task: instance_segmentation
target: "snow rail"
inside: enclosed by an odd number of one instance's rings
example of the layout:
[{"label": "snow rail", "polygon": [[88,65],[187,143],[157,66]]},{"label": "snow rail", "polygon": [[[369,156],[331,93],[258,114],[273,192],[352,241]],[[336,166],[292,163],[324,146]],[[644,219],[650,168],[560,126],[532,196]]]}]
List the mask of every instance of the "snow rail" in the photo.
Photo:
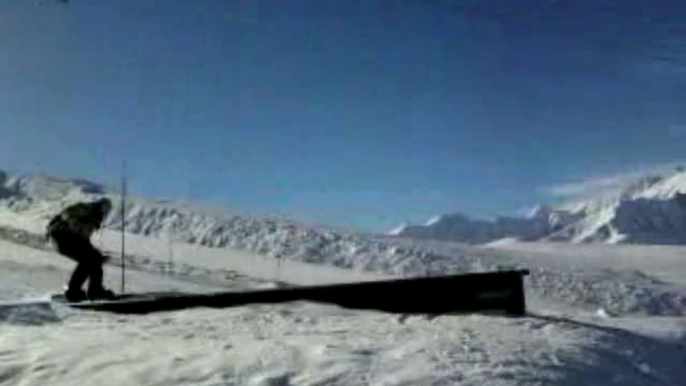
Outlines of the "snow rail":
[{"label": "snow rail", "polygon": [[71,307],[88,310],[133,314],[142,314],[199,307],[224,308],[254,304],[269,304],[302,301],[332,304],[351,309],[376,310],[393,313],[440,314],[474,312],[492,312],[518,316],[525,314],[525,301],[522,277],[530,273],[526,270],[513,270],[471,274],[378,281],[251,291],[247,292],[223,292],[202,294],[132,295],[120,300],[69,304]]}]

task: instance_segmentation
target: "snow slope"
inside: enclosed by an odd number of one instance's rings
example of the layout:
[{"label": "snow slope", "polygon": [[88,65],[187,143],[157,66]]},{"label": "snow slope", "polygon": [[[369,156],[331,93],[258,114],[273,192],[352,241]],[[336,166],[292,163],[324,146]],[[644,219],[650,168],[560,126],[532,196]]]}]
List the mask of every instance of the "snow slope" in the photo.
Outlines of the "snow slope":
[{"label": "snow slope", "polygon": [[686,244],[686,172],[682,171],[668,175],[645,177],[628,184],[618,193],[588,200],[567,203],[551,208],[539,206],[528,216],[519,218],[499,217],[493,221],[477,220],[458,214],[436,216],[424,225],[404,225],[393,230],[392,235],[416,238],[475,243],[486,243],[505,238],[513,238],[523,241],[547,241],[625,243],[648,244]]},{"label": "snow slope", "polygon": [[[461,384],[516,385],[543,384],[566,385],[678,385],[686,375],[686,321],[682,318],[633,316],[617,318],[599,317],[565,304],[553,313],[545,302],[531,304],[531,315],[521,319],[478,315],[442,316],[435,318],[397,316],[383,313],[354,311],[330,306],[303,303],[251,306],[222,310],[190,310],[139,316],[128,316],[72,311],[64,308],[20,309],[0,317],[0,385],[66,385],[81,384],[118,385],[340,385],[363,384],[386,385],[456,385]],[[161,266],[137,260],[128,275],[128,285],[137,290],[170,290],[206,291],[225,286],[249,288],[266,284],[263,280],[254,280],[239,270],[250,267],[241,266],[222,282],[211,274],[217,270],[204,270],[202,266],[226,261],[229,250],[193,246],[191,250],[175,253],[176,261],[188,265],[187,269],[170,276]],[[4,295],[35,297],[50,291],[67,276],[70,263],[52,252],[0,240],[0,298]],[[161,241],[138,236],[132,239],[132,248],[148,251],[150,260],[165,261],[167,249],[158,250]],[[105,272],[111,286],[116,286],[116,266]],[[197,248],[207,255],[196,265]]]}]

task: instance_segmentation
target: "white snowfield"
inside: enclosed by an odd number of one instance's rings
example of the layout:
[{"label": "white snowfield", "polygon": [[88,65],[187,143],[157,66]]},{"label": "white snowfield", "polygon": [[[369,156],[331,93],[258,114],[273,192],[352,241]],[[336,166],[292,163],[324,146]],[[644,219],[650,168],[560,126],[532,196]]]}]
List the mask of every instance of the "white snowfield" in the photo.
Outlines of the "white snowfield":
[{"label": "white snowfield", "polygon": [[[303,303],[241,307],[224,310],[190,310],[141,316],[127,316],[70,311],[66,309],[19,309],[6,316],[0,326],[0,384],[13,385],[133,384],[146,385],[348,385],[352,384],[405,385],[489,384],[494,385],[552,384],[565,385],[680,385],[686,374],[686,319],[673,317],[611,317],[585,312],[563,303],[552,307],[543,302],[531,303],[532,315],[521,319],[475,315],[442,316],[434,318],[345,310],[337,307]],[[0,241],[0,292],[13,296],[40,297],[57,288],[68,276],[71,262],[53,253]],[[129,290],[160,290],[213,291],[223,287],[216,279],[202,285],[203,277],[189,271],[170,274],[132,269],[126,276]],[[118,289],[118,267],[107,267],[107,284]],[[229,285],[239,277],[245,288],[262,285],[236,272],[227,282]],[[194,255],[177,254],[178,261],[193,261]],[[226,251],[214,250],[218,262],[226,258]]]},{"label": "white snowfield", "polygon": [[524,241],[558,241],[578,243],[589,242],[648,244],[686,244],[686,172],[681,169],[674,172],[640,178],[626,185],[622,190],[596,198],[570,202],[552,207],[538,206],[526,217],[500,217],[492,221],[473,219],[460,214],[449,214],[436,216],[423,225],[405,224],[391,231],[392,235],[408,237],[472,243],[473,244],[493,242],[502,239],[512,238]]},{"label": "white snowfield", "polygon": [[[122,385],[538,385],[683,385],[686,374],[686,293],[684,248],[620,246],[613,250],[592,246],[522,243],[513,242],[476,248],[457,244],[367,235],[304,226],[285,220],[241,216],[146,200],[135,200],[127,210],[127,228],[127,250],[130,254],[127,291],[194,291],[237,290],[277,285],[278,281],[307,284],[490,270],[508,267],[528,267],[533,273],[526,278],[529,315],[522,318],[475,315],[413,316],[357,311],[309,303],[250,306],[221,310],[198,309],[137,316],[82,312],[44,305],[0,307],[0,385]],[[20,180],[8,178],[0,216],[1,236],[15,241],[0,241],[0,299],[44,298],[65,283],[73,264],[40,244],[46,218],[70,202],[104,192],[96,184],[33,177]],[[108,221],[110,228],[94,239],[96,244],[116,255],[121,237],[115,230],[118,220],[115,213]],[[107,286],[119,290],[119,267],[107,266]],[[461,294],[434,294],[449,297]]]}]

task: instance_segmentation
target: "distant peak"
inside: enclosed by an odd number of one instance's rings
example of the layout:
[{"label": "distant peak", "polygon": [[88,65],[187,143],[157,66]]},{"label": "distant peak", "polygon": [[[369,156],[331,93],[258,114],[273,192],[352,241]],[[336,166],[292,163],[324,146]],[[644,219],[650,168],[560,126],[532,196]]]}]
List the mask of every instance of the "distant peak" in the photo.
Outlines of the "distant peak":
[{"label": "distant peak", "polygon": [[535,206],[534,206],[526,216],[526,218],[532,219],[535,218],[548,217],[552,211],[552,210],[549,206],[540,204]]},{"label": "distant peak", "polygon": [[432,226],[442,221],[445,216],[446,215],[436,215],[431,218],[425,223],[425,226]]},{"label": "distant peak", "polygon": [[649,189],[655,185],[665,180],[667,178],[662,175],[650,175],[639,178],[627,184],[625,188],[621,191],[620,195],[622,198],[626,198],[629,196],[637,194]]},{"label": "distant peak", "polygon": [[400,225],[388,232],[388,235],[394,236],[401,235],[405,230],[408,226],[408,224],[407,223],[403,223]]}]

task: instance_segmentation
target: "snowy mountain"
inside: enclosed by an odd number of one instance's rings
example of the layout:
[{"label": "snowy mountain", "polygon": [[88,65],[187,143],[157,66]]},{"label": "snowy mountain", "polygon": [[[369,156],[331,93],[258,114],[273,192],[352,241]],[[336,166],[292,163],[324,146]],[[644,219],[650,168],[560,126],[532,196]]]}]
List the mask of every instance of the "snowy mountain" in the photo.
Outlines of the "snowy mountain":
[{"label": "snowy mountain", "polygon": [[[417,274],[425,269],[422,263],[437,259],[425,252],[409,246],[401,247],[385,241],[388,237],[365,235],[318,226],[316,227],[273,216],[254,216],[232,213],[226,210],[170,200],[162,200],[128,197],[124,213],[127,232],[177,242],[216,248],[228,248],[253,252],[261,255],[298,261],[319,263],[325,260],[328,265],[362,271],[375,271],[395,275]],[[11,222],[28,218],[44,222],[70,203],[81,201],[90,201],[102,196],[108,196],[113,200],[114,208],[105,222],[105,227],[114,230],[121,230],[122,218],[120,196],[117,192],[104,186],[79,179],[63,179],[32,175],[10,176],[6,173],[0,173],[0,215],[3,211],[22,216],[12,218]]]},{"label": "snowy mountain", "polygon": [[527,216],[518,218],[500,217],[492,221],[478,220],[472,219],[460,214],[440,215],[423,225],[404,225],[392,231],[392,235],[416,238],[473,243],[485,243],[507,238],[512,238],[524,241],[602,242],[611,243],[674,244],[686,244],[686,172],[681,171],[667,176],[649,176],[628,184],[618,193],[600,198],[567,203],[551,208],[540,205]]},{"label": "snowy mountain", "polygon": [[434,239],[450,241],[466,241],[474,243],[482,243],[513,236],[526,240],[536,240],[544,237],[554,230],[560,230],[576,219],[574,215],[564,212],[555,211],[545,207],[539,207],[528,216],[523,218],[500,217],[493,221],[480,220],[472,219],[460,214],[439,215],[433,218],[424,225],[407,225],[391,232],[392,235]]}]

